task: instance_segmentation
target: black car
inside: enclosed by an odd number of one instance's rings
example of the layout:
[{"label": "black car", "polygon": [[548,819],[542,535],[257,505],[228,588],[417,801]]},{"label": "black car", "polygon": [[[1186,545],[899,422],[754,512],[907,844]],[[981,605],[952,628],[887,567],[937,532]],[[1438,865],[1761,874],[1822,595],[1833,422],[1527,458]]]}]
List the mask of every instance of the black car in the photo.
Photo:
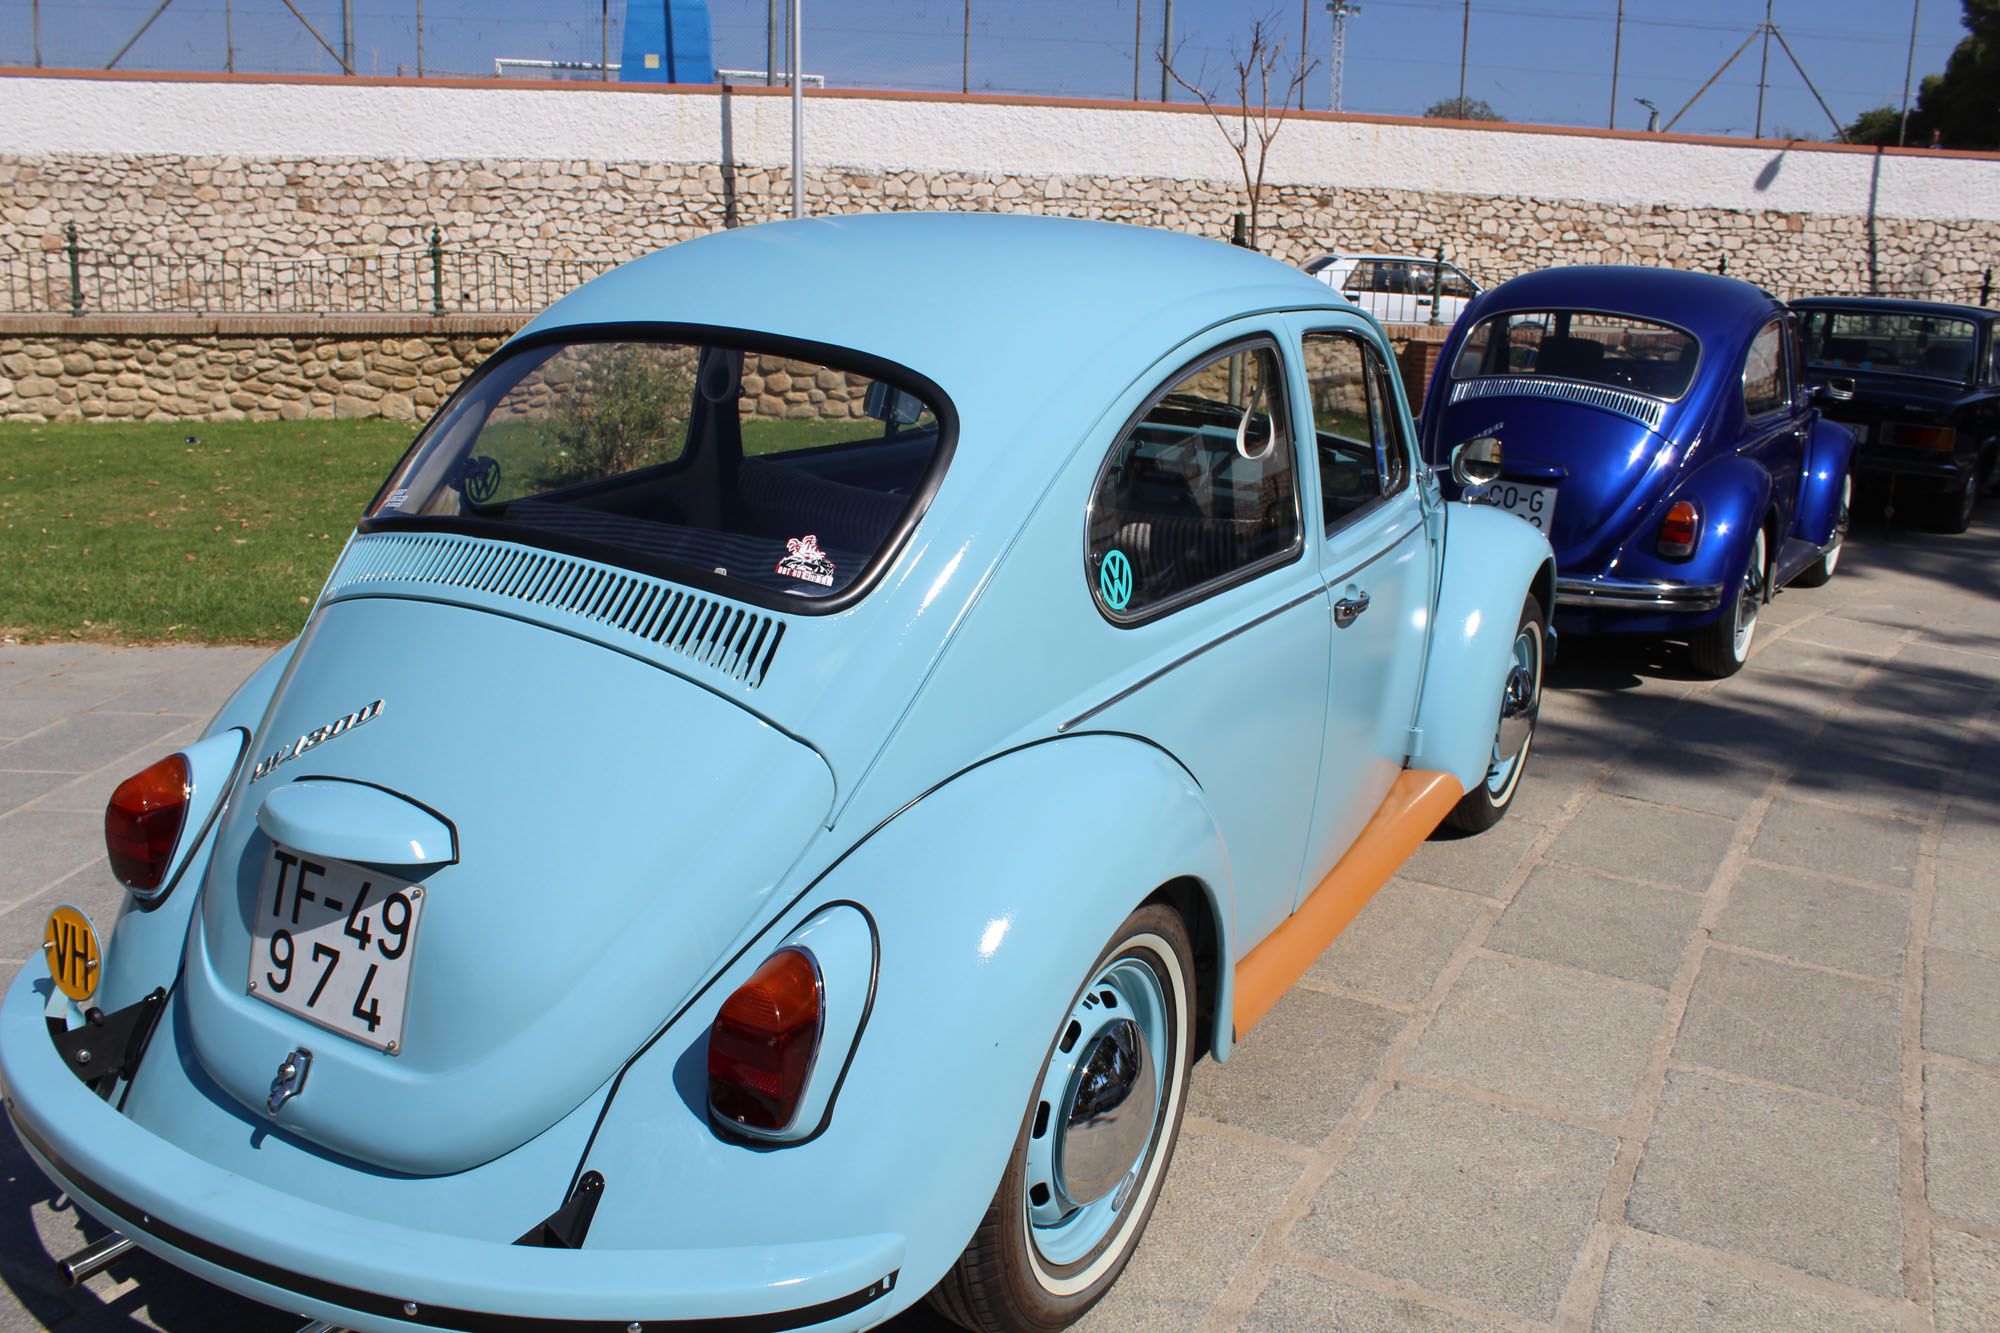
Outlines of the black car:
[{"label": "black car", "polygon": [[1849,424],[1858,436],[1852,467],[1858,478],[1884,488],[1891,511],[1919,513],[1943,531],[1962,532],[1969,526],[1978,495],[2000,478],[2000,310],[1944,303],[1897,299],[1818,297],[1792,302],[1800,315],[1807,377],[1826,417]]}]

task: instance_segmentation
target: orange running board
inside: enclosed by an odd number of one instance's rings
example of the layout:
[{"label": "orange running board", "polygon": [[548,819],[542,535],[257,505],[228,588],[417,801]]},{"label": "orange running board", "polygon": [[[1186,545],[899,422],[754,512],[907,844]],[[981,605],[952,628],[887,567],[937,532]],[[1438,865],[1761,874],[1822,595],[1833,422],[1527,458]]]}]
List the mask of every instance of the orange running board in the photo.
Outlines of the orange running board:
[{"label": "orange running board", "polygon": [[1404,770],[1349,850],[1295,912],[1236,965],[1232,1026],[1238,1040],[1261,1019],[1448,814],[1464,792],[1457,780],[1446,772]]}]

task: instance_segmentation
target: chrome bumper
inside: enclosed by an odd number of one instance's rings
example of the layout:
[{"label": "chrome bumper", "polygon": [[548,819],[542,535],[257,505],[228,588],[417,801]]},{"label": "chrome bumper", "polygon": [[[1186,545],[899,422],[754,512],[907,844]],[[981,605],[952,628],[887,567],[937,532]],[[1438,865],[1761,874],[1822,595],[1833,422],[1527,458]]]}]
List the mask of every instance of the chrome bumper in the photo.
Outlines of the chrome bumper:
[{"label": "chrome bumper", "polygon": [[1598,577],[1582,579],[1558,579],[1556,583],[1556,602],[1559,607],[1687,613],[1711,612],[1722,604],[1722,585],[1695,585],[1656,581],[1635,581]]}]

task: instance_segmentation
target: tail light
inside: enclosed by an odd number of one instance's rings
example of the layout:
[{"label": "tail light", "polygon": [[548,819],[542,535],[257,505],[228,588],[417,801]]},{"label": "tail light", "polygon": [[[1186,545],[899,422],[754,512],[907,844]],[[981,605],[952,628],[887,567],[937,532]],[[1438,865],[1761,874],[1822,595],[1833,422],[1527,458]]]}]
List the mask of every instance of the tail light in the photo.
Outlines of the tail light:
[{"label": "tail light", "polygon": [[1701,522],[1699,511],[1691,501],[1681,500],[1672,505],[1661,522],[1657,543],[1660,554],[1673,558],[1685,558],[1692,554],[1699,537]]},{"label": "tail light", "polygon": [[806,949],[791,945],[772,954],[722,1006],[711,1028],[707,1057],[710,1108],[719,1120],[754,1131],[781,1132],[793,1123],[813,1065],[822,1030],[822,989],[817,963]]},{"label": "tail light", "polygon": [[185,757],[174,753],[122,782],[115,790],[105,811],[105,837],[113,874],[128,887],[144,893],[159,888],[166,874],[172,854],[185,825],[191,788],[191,770]]},{"label": "tail light", "polygon": [[1949,452],[1956,446],[1956,430],[1950,427],[1931,427],[1902,423],[1891,423],[1884,427],[1883,442],[1892,446]]}]

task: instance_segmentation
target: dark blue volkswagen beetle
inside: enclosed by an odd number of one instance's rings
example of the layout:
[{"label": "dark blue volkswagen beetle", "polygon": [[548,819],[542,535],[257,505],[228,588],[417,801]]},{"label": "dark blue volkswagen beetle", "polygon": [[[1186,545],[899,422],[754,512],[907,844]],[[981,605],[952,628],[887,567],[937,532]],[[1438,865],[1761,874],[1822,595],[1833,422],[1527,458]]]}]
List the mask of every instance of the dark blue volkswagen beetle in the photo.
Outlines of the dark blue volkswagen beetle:
[{"label": "dark blue volkswagen beetle", "polygon": [[1486,440],[1495,480],[1465,494],[1516,514],[1547,534],[1558,559],[1556,625],[1565,632],[1640,634],[1688,641],[1696,669],[1717,677],[1734,673],[1746,661],[1760,606],[1781,586],[1823,584],[1834,572],[1847,522],[1851,433],[1818,414],[1802,372],[1796,318],[1775,298],[1748,283],[1714,275],[1631,267],[1573,267],[1528,274],[1487,290],[1468,307],[1446,342],[1423,414],[1424,456],[1440,465],[1463,443]]}]

